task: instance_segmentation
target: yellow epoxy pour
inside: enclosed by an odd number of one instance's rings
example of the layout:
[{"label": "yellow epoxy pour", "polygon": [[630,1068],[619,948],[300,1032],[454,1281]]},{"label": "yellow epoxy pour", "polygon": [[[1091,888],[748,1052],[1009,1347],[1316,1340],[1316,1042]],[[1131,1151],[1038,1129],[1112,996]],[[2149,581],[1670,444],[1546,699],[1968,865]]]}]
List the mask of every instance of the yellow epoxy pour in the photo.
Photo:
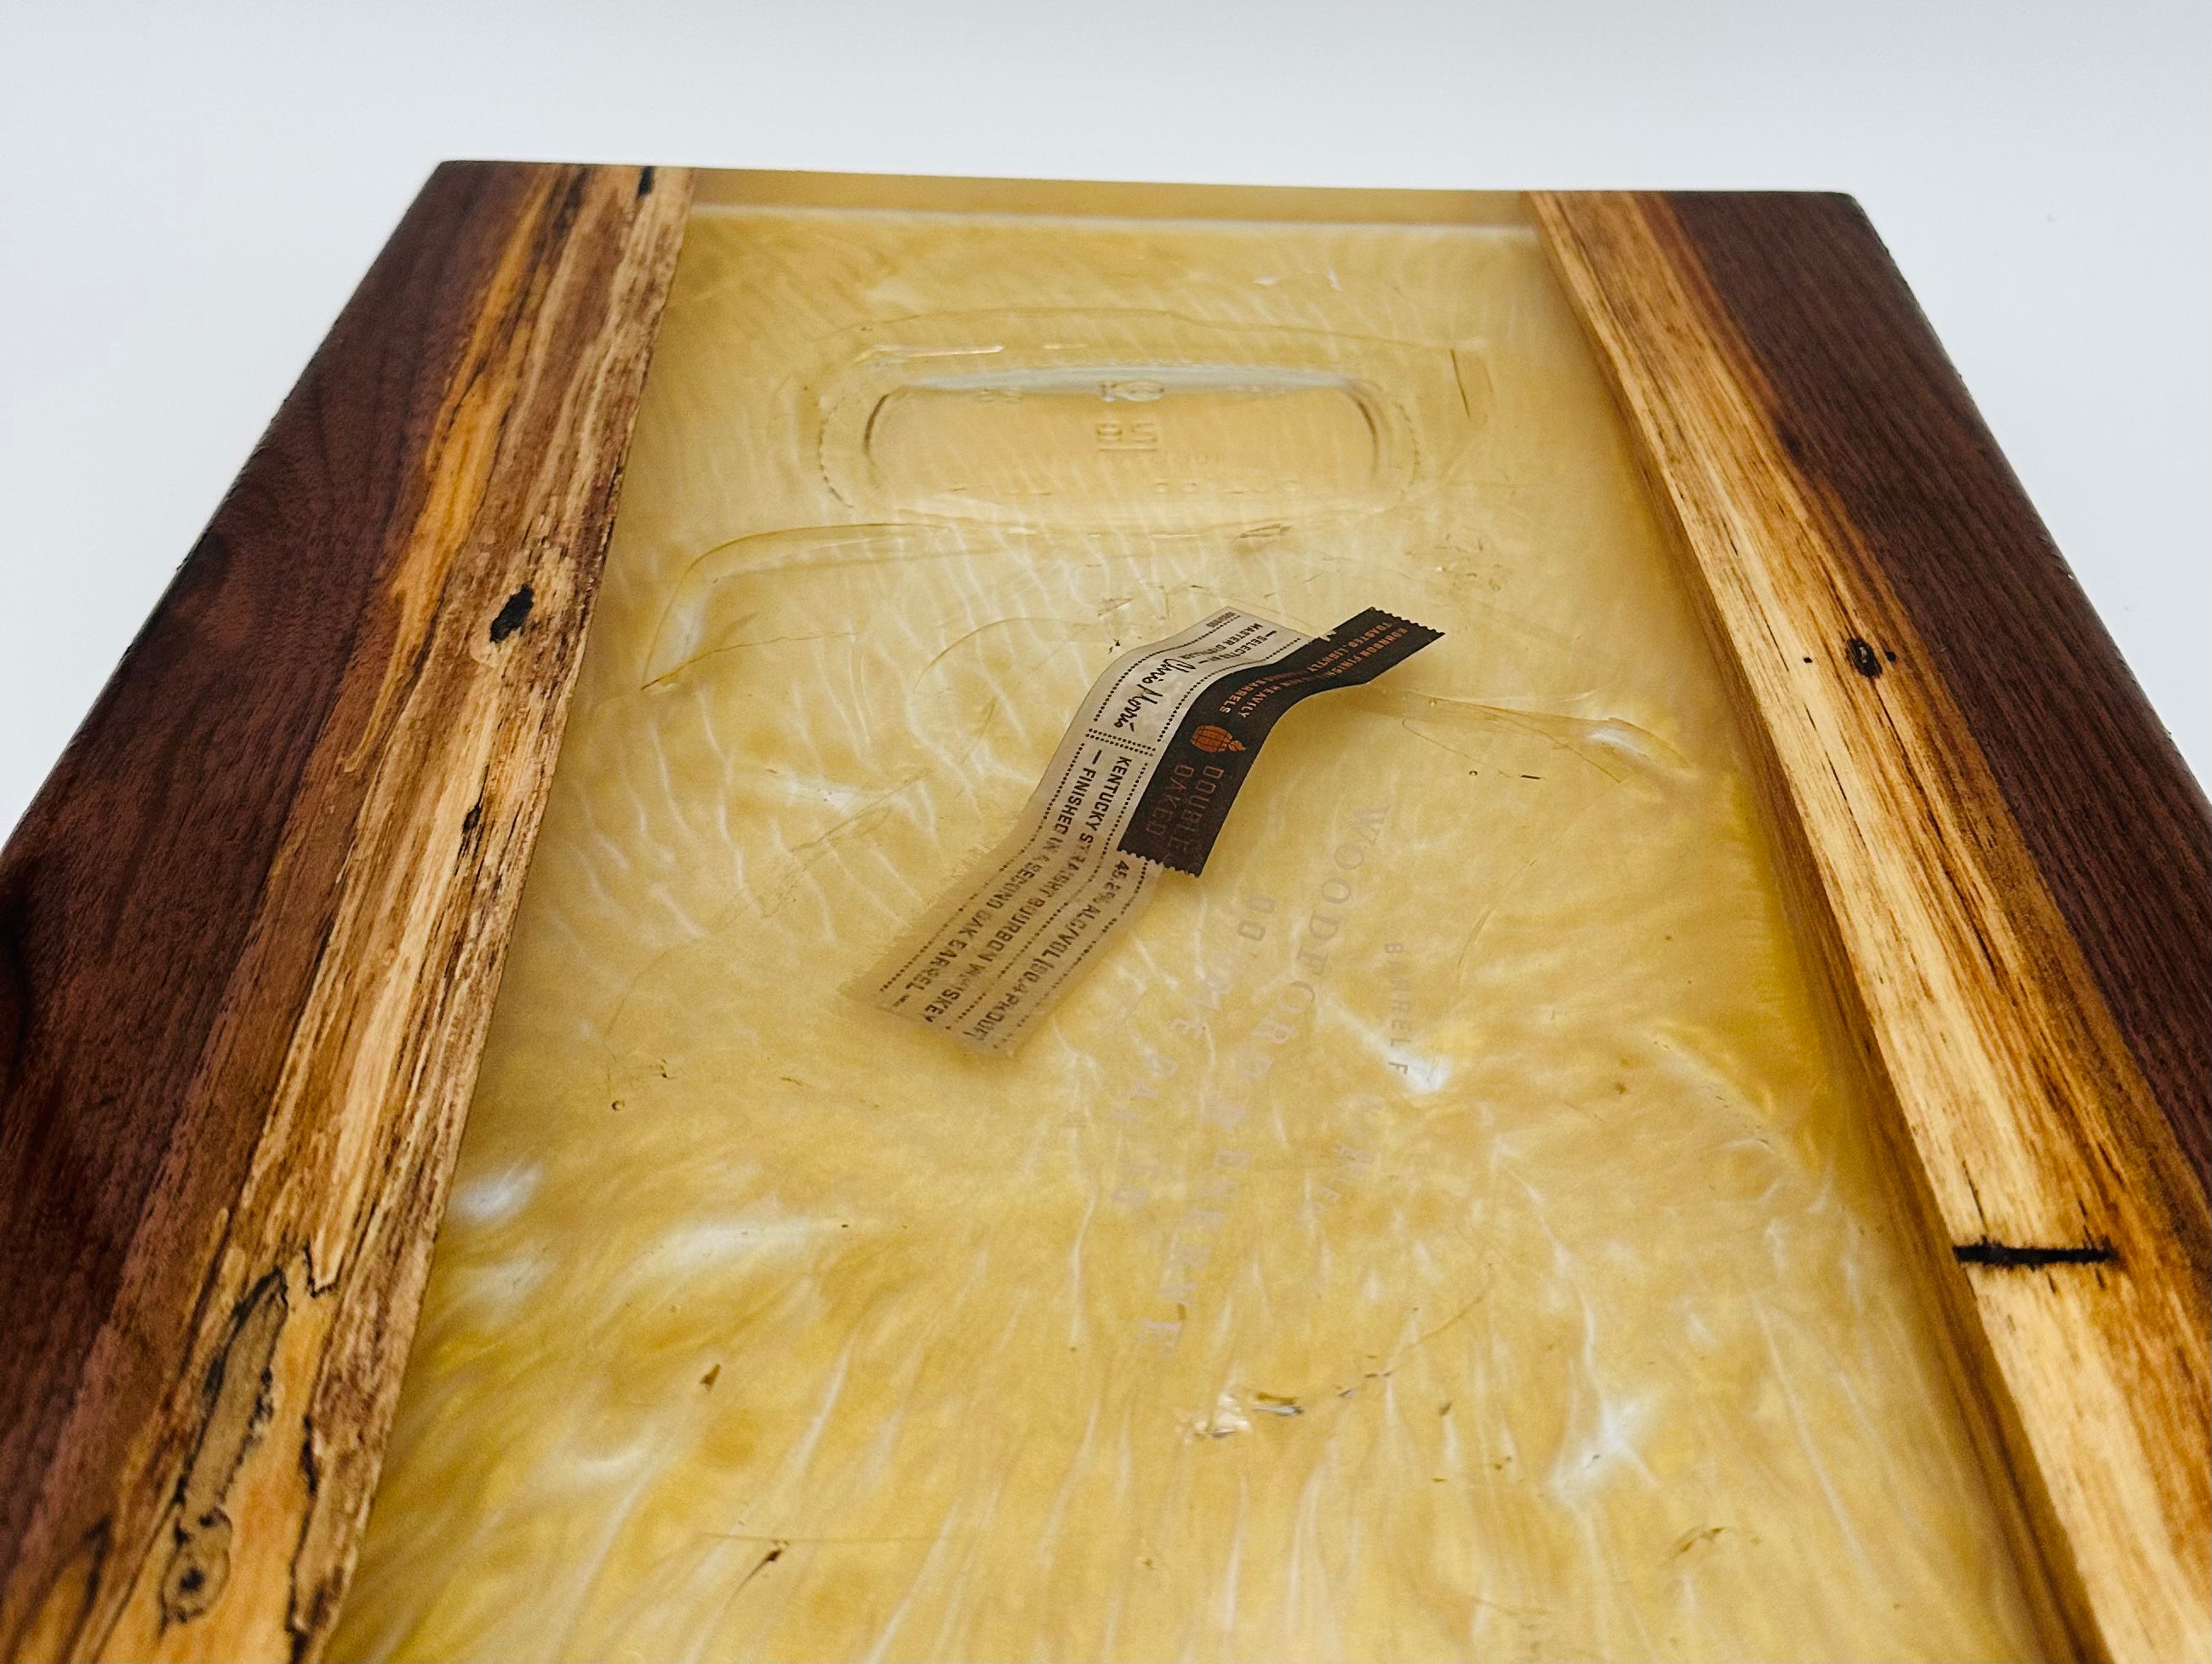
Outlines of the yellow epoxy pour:
[{"label": "yellow epoxy pour", "polygon": [[[2035,1641],[1876,1171],[1867,1104],[1816,1021],[1717,675],[1651,519],[1595,367],[1528,233],[1514,228],[1203,224],[715,208],[694,223],[645,396],[607,578],[489,1043],[376,1508],[334,1657],[2019,1656]],[[1202,881],[1179,878],[1012,1060],[988,1060],[835,993],[1012,820],[1085,686],[1115,652],[1234,604],[1317,632],[1372,604],[1448,632],[1373,688],[1303,705],[1271,739]]]}]

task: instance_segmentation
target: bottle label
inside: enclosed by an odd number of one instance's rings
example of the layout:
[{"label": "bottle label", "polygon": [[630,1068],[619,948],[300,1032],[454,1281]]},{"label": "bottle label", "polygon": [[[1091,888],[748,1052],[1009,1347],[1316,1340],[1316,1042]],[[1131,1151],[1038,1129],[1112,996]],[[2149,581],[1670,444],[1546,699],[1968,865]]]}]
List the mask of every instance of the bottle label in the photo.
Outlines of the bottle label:
[{"label": "bottle label", "polygon": [[1010,1051],[1147,901],[1164,867],[1200,874],[1260,747],[1285,710],[1310,695],[1365,683],[1440,637],[1439,633],[1372,609],[1317,639],[1244,612],[1224,609],[1176,635],[1121,655],[1091,687],[1012,832],[852,987],[860,998],[989,1052]]}]

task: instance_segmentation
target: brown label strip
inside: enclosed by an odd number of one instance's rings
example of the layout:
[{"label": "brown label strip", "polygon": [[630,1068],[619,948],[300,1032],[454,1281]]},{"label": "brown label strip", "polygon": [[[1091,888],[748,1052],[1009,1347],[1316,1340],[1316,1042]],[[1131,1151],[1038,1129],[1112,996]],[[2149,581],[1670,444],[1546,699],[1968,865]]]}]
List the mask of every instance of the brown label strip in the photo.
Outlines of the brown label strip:
[{"label": "brown label strip", "polygon": [[1238,792],[1268,734],[1290,708],[1316,694],[1365,683],[1442,637],[1440,632],[1370,607],[1272,664],[1232,671],[1210,684],[1183,714],[1155,765],[1118,847],[1121,852],[1194,875],[1201,872]]}]

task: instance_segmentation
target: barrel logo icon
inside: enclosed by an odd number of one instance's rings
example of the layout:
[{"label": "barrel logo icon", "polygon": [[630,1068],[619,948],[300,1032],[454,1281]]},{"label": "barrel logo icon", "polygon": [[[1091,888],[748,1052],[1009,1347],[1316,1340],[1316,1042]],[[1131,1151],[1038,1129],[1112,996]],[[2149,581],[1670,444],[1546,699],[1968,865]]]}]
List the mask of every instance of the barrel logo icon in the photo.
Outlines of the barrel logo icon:
[{"label": "barrel logo icon", "polygon": [[1211,724],[1199,726],[1191,735],[1191,742],[1198,750],[1216,754],[1225,751],[1241,751],[1247,749],[1226,730]]}]

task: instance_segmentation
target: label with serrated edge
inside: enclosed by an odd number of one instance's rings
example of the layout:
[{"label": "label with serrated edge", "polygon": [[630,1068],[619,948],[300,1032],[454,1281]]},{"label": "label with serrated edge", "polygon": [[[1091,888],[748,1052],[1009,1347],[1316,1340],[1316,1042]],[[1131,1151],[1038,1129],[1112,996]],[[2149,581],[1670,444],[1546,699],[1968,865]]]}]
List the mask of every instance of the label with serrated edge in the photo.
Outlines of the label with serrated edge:
[{"label": "label with serrated edge", "polygon": [[1164,865],[1198,874],[1260,747],[1285,710],[1312,694],[1366,682],[1437,639],[1439,633],[1370,609],[1318,639],[1239,610],[1222,610],[1173,637],[1122,653],[1092,685],[1012,831],[851,988],[859,997],[988,1052],[1009,1052],[1146,902]]}]

